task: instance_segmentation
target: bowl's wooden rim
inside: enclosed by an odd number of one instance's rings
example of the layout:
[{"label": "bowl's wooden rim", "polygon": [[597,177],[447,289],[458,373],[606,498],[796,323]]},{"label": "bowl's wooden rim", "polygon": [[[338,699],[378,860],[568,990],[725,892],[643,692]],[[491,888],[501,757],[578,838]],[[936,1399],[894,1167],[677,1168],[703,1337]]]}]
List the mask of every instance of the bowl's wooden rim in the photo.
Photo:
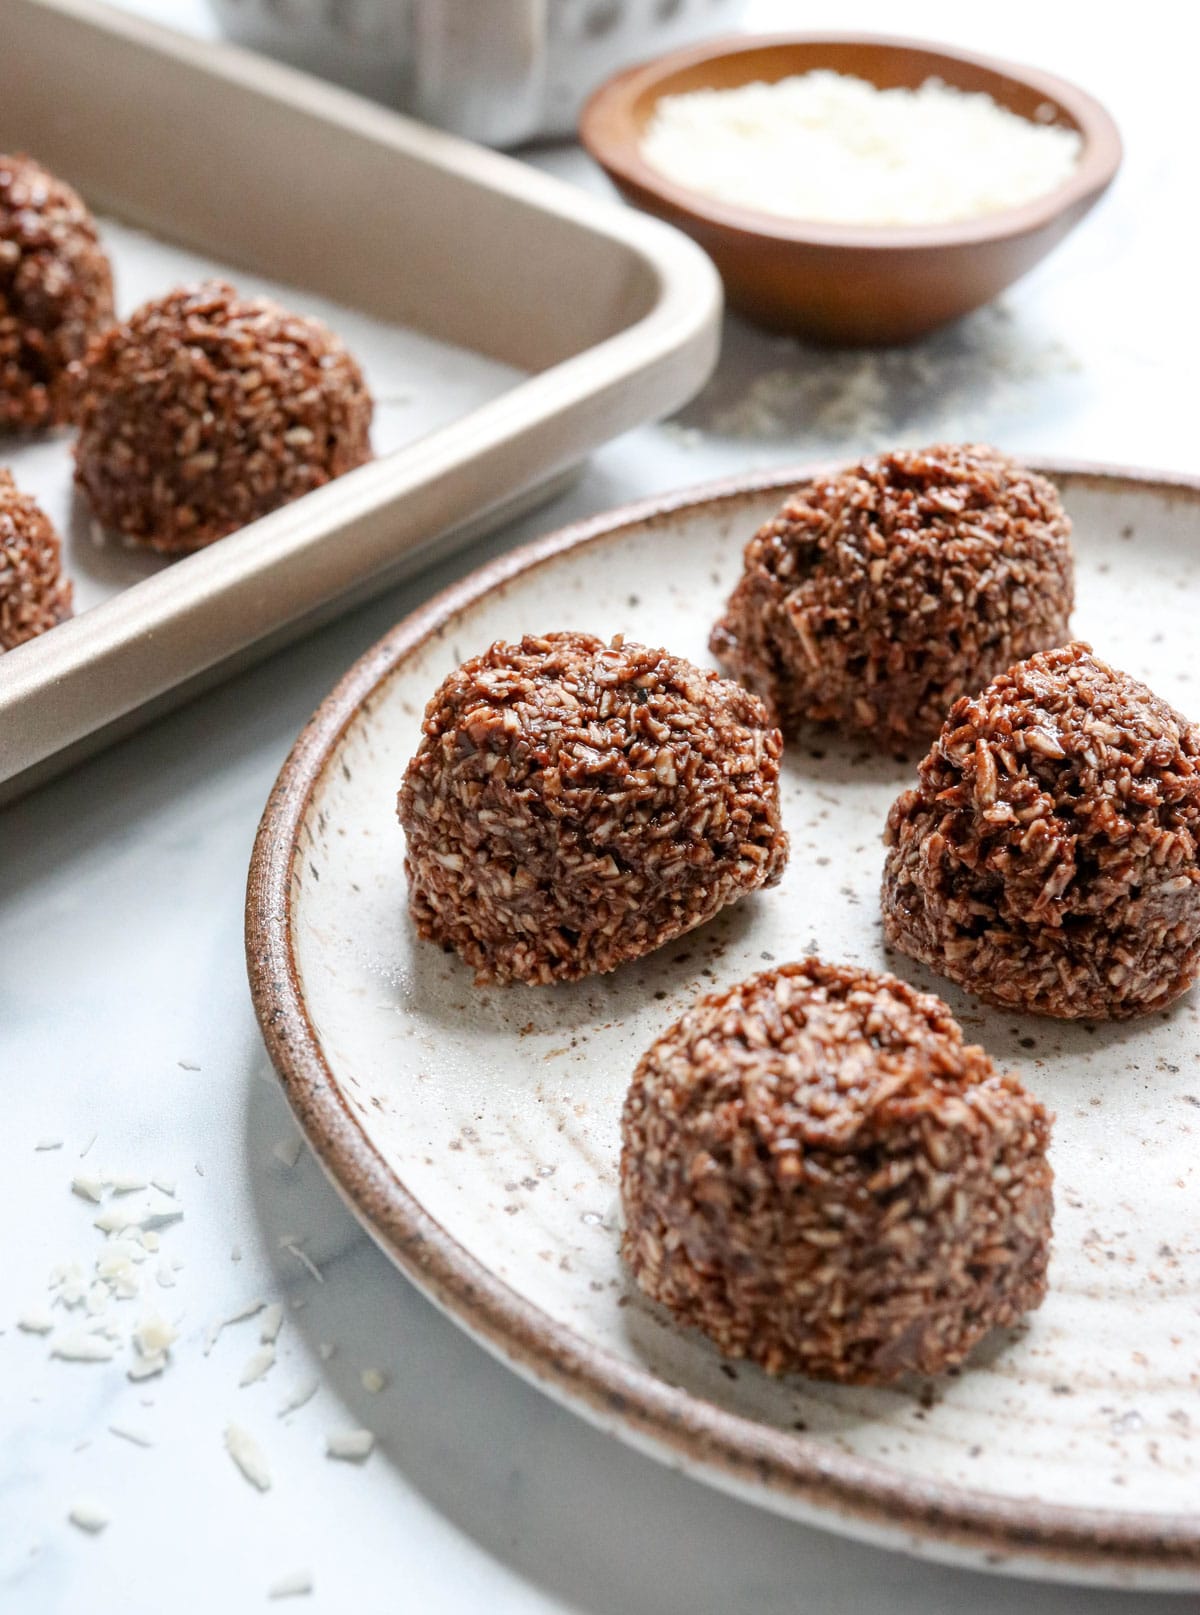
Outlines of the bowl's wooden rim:
[{"label": "bowl's wooden rim", "polygon": [[[987,55],[952,49],[932,41],[866,33],[809,32],[730,36],[672,52],[614,75],[594,92],[580,114],[579,135],[586,149],[618,184],[668,205],[672,212],[717,232],[799,246],[878,252],[942,250],[1016,238],[1037,232],[1065,212],[1086,206],[1109,186],[1124,155],[1117,125],[1103,105],[1086,91],[1056,75]],[[912,226],[851,225],[811,220],[792,220],[709,198],[662,175],[642,158],[635,108],[641,98],[681,72],[734,56],[823,45],[858,47],[920,53],[937,60],[951,84],[956,66],[967,66],[1023,85],[1066,112],[1082,134],[1083,145],[1078,166],[1060,185],[1022,205],[961,222]]]},{"label": "bowl's wooden rim", "polygon": [[[521,1297],[449,1235],[386,1164],[341,1095],[308,1012],[291,943],[291,901],[309,801],[348,727],[372,695],[409,657],[481,598],[577,549],[670,520],[682,512],[783,494],[829,466],[747,475],[649,499],[564,528],[486,564],[412,613],[362,656],[317,709],[287,758],[264,809],[249,870],[245,931],[248,971],[256,1014],[289,1103],[328,1176],[367,1231],[428,1297],[509,1366],[592,1421],[737,1493],[811,1520],[835,1514],[846,1532],[951,1556],[969,1555],[981,1566],[1095,1581],[1139,1573],[1159,1585],[1193,1586],[1200,1575],[1200,1517],[1053,1505],[934,1482],[847,1455],[809,1435],[778,1431],[721,1410],[590,1344]],[[1137,488],[1200,505],[1200,478],[1073,462],[1033,462],[1050,477]]]}]

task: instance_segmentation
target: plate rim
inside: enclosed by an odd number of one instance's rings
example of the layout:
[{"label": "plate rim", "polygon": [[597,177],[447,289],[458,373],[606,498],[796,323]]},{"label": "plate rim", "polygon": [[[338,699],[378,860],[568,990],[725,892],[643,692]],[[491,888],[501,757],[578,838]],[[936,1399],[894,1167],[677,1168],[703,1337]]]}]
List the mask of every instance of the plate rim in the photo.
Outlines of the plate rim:
[{"label": "plate rim", "polygon": [[[252,1000],[269,1056],[298,1123],[330,1181],[367,1232],[430,1300],[514,1371],[609,1433],[759,1505],[859,1537],[997,1570],[1091,1581],[1132,1576],[1161,1587],[1192,1587],[1200,1581],[1200,1515],[1089,1508],[1009,1497],[921,1477],[840,1452],[813,1435],[780,1431],[716,1407],[599,1348],[525,1299],[450,1235],[383,1159],[340,1094],[306,1006],[291,942],[293,877],[307,805],[346,730],[375,691],[415,653],[485,596],[575,550],[695,510],[787,491],[843,462],[823,461],[723,478],[633,502],[554,531],[483,564],[407,615],[355,662],[316,709],[289,752],[264,807],[249,868],[245,913],[245,948]],[[1023,462],[1051,477],[1124,485],[1200,503],[1200,476],[1033,455]]]}]

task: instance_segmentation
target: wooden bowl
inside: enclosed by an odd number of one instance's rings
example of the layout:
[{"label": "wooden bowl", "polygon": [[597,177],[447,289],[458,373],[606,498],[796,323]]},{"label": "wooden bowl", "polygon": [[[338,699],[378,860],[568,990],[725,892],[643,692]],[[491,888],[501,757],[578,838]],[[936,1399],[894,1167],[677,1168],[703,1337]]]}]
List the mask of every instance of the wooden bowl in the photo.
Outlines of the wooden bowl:
[{"label": "wooden bowl", "polygon": [[[729,38],[669,54],[615,76],[592,95],[581,116],[580,139],[629,201],[684,230],[708,251],[722,274],[730,303],[759,323],[837,344],[889,344],[913,340],[987,303],[1044,257],[1092,207],[1114,178],[1122,157],[1120,136],[1108,112],[1088,94],[1058,77],[1005,62],[897,38],[857,35],[806,34]],[[772,82],[820,68],[858,76],[882,88],[917,87],[932,76],[963,90],[984,92],[1014,113],[1079,131],[1083,144],[1078,167],[1064,183],[1026,204],[962,222],[916,226],[880,226],[789,220],[702,196],[657,173],[641,156],[640,139],[660,97],[706,88],[732,88],[756,81]]]}]

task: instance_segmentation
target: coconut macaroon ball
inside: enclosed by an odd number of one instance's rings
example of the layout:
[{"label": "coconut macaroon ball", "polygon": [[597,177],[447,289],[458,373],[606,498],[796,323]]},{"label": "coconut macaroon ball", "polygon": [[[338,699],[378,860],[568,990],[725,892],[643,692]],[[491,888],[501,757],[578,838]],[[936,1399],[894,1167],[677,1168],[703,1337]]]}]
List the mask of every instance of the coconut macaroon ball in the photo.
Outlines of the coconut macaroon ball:
[{"label": "coconut macaroon ball", "polygon": [[62,572],[60,539],[54,527],[34,499],[19,490],[10,472],[0,467],[0,651],[6,651],[47,631],[71,614],[72,585]]},{"label": "coconut macaroon ball", "polygon": [[701,999],[646,1052],[634,1074],[622,1114],[621,1193],[624,1216],[623,1253],[640,1288],[684,1324],[704,1331],[727,1357],[749,1357],[773,1375],[790,1372],[844,1382],[885,1383],[910,1370],[933,1375],[959,1364],[992,1327],[1011,1325],[1044,1299],[1052,1213],[1052,1173],[1046,1157],[1051,1118],[1013,1075],[998,1073],[984,1050],[968,1043],[945,1005],[894,978],[810,959],[767,971],[728,990]]},{"label": "coconut macaroon ball", "polygon": [[421,935],[456,951],[476,972],[476,982],[550,983],[610,971],[711,919],[725,905],[781,878],[789,845],[781,825],[778,777],[782,740],[755,696],[675,656],[615,637],[609,644],[587,633],[563,632],[496,645],[451,672],[426,707],[422,739],[399,792],[399,816],[406,833],[411,914]]},{"label": "coconut macaroon ball", "polygon": [[958,701],[920,768],[918,785],[900,795],[889,812],[882,901],[885,932],[890,943],[995,1005],[1056,1017],[1121,1019],[1162,1009],[1191,985],[1200,965],[1200,730],[1136,680],[1097,659],[1086,644],[1074,643],[1015,665],[975,696]]},{"label": "coconut macaroon ball", "polygon": [[1064,641],[1074,600],[1070,523],[1053,485],[990,447],[945,445],[887,454],[800,487],[746,546],[743,574],[711,636],[711,650],[729,672],[765,699],[786,735],[793,738],[807,723],[830,723],[871,738],[881,749],[904,748],[935,734],[952,702],[1020,658]]},{"label": "coconut macaroon ball", "polygon": [[83,356],[90,338],[113,320],[112,271],[89,210],[75,191],[26,156],[0,156],[0,430],[36,431],[72,420],[77,381],[70,367]]},{"label": "coconut macaroon ball", "polygon": [[132,540],[168,554],[197,550],[369,460],[372,402],[358,365],[335,335],[317,320],[290,313],[266,298],[243,298],[226,282],[211,281],[147,303],[91,344],[79,409],[76,478],[99,522]]}]

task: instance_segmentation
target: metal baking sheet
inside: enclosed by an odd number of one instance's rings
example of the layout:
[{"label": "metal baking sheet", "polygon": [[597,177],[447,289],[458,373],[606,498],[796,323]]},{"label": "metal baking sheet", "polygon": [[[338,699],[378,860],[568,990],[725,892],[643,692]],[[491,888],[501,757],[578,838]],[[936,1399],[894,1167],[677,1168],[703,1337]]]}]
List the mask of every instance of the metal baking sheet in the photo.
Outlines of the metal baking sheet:
[{"label": "metal baking sheet", "polygon": [[376,397],[375,461],[192,556],[166,564],[99,534],[71,488],[71,434],[0,441],[0,460],[42,501],[63,534],[76,593],[76,617],[0,658],[0,798],[13,795],[145,718],[535,501],[604,440],[679,405],[703,383],[716,357],[720,286],[707,259],[678,235],[502,158],[228,46],[200,44],[88,0],[0,0],[0,150],[26,150],[78,188],[96,210],[114,265],[119,313],[175,284],[215,272],[325,319],[361,361]]}]

